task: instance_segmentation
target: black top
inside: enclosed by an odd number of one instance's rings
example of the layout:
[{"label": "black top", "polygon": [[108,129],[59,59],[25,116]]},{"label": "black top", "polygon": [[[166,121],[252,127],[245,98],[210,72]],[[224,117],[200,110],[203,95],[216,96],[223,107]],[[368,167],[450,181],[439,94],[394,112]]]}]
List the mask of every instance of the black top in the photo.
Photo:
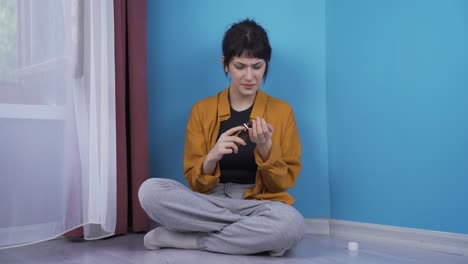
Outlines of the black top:
[{"label": "black top", "polygon": [[[257,170],[257,166],[254,155],[254,151],[256,144],[252,142],[248,139],[245,146],[239,144],[239,150],[237,154],[233,153],[224,155],[223,157],[219,162],[220,170],[221,174],[220,179],[220,183],[227,183],[254,184]],[[239,126],[249,121],[253,106],[243,111],[238,112],[231,108],[231,115],[229,119],[220,123],[220,128],[218,138],[223,133],[232,127]]]}]

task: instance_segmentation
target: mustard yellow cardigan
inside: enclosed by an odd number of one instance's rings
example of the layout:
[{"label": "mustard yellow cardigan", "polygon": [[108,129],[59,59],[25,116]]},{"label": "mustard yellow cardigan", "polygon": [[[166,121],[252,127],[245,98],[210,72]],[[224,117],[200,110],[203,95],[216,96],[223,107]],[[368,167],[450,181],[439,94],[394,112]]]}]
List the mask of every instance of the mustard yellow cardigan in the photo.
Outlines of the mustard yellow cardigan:
[{"label": "mustard yellow cardigan", "polygon": [[[294,186],[301,167],[301,146],[293,111],[289,104],[279,99],[274,98],[259,89],[251,114],[251,118],[261,117],[273,126],[272,145],[268,159],[264,162],[256,148],[254,152],[256,163],[258,166],[254,188],[244,191],[244,199],[272,200],[282,202],[292,205],[294,201],[293,197],[285,191]],[[199,101],[193,105],[187,126],[184,155],[184,175],[191,189],[196,192],[207,193],[220,183],[220,172],[219,163],[216,167],[214,175],[206,175],[202,173],[203,162],[206,156],[216,143],[221,122],[230,118],[230,106],[228,96],[229,87],[216,95]]]}]

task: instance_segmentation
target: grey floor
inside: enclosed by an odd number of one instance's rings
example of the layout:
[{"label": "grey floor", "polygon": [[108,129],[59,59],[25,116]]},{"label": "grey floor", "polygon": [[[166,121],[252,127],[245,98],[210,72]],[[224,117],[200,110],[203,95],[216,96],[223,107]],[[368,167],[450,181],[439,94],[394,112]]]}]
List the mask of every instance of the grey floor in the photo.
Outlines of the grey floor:
[{"label": "grey floor", "polygon": [[301,243],[282,257],[272,257],[262,254],[250,256],[236,256],[189,250],[164,249],[155,251],[145,250],[142,244],[143,234],[129,234],[124,236],[115,237],[110,239],[84,242],[59,239],[22,247],[3,250],[0,250],[0,264],[19,263],[74,263],[86,264],[90,263],[109,264],[129,263],[142,264],[198,263],[203,264],[238,264],[245,263],[251,264],[270,263],[274,264],[283,263],[317,264],[334,263],[404,263],[444,263],[468,263],[468,256],[461,256],[417,249],[371,243],[359,243],[360,248],[357,254],[349,253],[346,248],[347,241],[320,235],[307,235]]}]

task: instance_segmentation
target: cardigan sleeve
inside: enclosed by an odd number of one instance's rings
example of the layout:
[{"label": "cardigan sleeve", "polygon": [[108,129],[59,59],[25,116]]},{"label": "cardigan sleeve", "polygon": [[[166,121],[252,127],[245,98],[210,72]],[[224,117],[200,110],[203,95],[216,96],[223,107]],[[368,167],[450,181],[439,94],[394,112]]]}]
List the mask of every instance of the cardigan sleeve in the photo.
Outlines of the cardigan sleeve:
[{"label": "cardigan sleeve", "polygon": [[293,111],[290,107],[287,116],[287,120],[284,126],[281,126],[282,131],[276,131],[273,133],[279,133],[279,136],[273,138],[272,145],[268,159],[264,162],[257,148],[255,150],[255,159],[258,166],[259,176],[261,177],[268,192],[275,193],[283,192],[293,187],[295,183],[302,166],[300,159],[301,153],[301,145],[295,120]]},{"label": "cardigan sleeve", "polygon": [[209,175],[203,174],[203,163],[210,149],[209,142],[209,138],[205,137],[202,119],[200,113],[198,104],[195,104],[192,108],[187,126],[184,150],[184,174],[189,186],[192,190],[197,192],[206,193],[212,190],[219,183],[220,173],[219,165],[216,166],[214,175]]}]

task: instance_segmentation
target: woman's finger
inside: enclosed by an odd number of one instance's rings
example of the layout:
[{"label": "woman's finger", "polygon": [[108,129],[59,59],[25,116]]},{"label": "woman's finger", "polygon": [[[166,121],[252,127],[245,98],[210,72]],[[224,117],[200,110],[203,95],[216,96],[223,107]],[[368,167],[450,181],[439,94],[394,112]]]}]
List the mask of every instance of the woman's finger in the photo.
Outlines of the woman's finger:
[{"label": "woman's finger", "polygon": [[232,128],[231,128],[224,132],[222,135],[231,136],[236,134],[236,133],[241,131],[245,129],[245,127],[243,126],[237,126]]},{"label": "woman's finger", "polygon": [[245,146],[246,144],[245,139],[244,141],[241,137],[237,136],[228,136],[230,137],[226,137],[226,141],[229,142],[233,142],[239,145],[243,145]]},{"label": "woman's finger", "polygon": [[257,117],[256,124],[257,130],[257,134],[259,142],[263,142],[265,141],[265,137],[264,132],[262,121],[264,119]]},{"label": "woman's finger", "polygon": [[273,130],[273,126],[271,124],[267,123],[267,126],[270,133],[272,134],[274,129]]},{"label": "woman's finger", "polygon": [[220,150],[223,155],[226,154],[230,154],[239,152],[238,151],[238,149],[237,145],[232,142],[225,142],[220,146],[221,148],[221,150]]},{"label": "woman's finger", "polygon": [[250,138],[251,136],[251,141],[254,142],[258,142],[257,128],[257,124],[256,119],[253,119],[252,122],[252,127],[249,132]]}]

